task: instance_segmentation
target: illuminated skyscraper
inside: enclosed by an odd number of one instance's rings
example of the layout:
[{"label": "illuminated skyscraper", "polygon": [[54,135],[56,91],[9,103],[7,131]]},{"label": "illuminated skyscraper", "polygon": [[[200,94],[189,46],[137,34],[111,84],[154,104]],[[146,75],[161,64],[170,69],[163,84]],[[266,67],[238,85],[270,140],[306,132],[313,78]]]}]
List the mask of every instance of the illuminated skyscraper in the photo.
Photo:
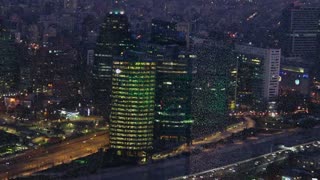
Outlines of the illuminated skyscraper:
[{"label": "illuminated skyscraper", "polygon": [[260,48],[246,45],[236,45],[235,49],[236,49],[237,52],[242,53],[248,56],[255,56],[259,59],[261,59],[259,62],[263,64],[263,71],[262,69],[263,76],[263,80],[260,82],[263,83],[263,97],[265,101],[271,101],[275,100],[278,96],[279,92],[279,81],[280,65],[281,53],[281,49]]},{"label": "illuminated skyscraper", "polygon": [[92,82],[94,97],[99,109],[103,112],[108,112],[105,114],[110,114],[108,113],[110,102],[111,89],[112,67],[114,57],[121,56],[125,50],[131,49],[133,46],[129,29],[129,25],[127,17],[123,11],[111,11],[106,17],[102,25],[100,33],[97,40],[96,47],[94,53],[94,59],[92,71]]},{"label": "illuminated skyscraper", "polygon": [[259,56],[243,54],[239,53],[237,57],[238,63],[238,73],[237,77],[238,81],[237,92],[237,103],[239,106],[239,110],[255,110],[260,109],[263,101],[263,58],[259,57]]},{"label": "illuminated skyscraper", "polygon": [[147,59],[145,59],[143,53],[131,52],[123,58],[119,58],[118,60],[114,60],[112,72],[112,97],[110,125],[110,138],[111,148],[117,150],[117,154],[123,156],[128,156],[139,157],[145,160],[146,154],[149,151],[153,149],[153,135],[155,91],[156,63]]},{"label": "illuminated skyscraper", "polygon": [[197,55],[198,55],[197,60],[195,63],[195,67],[196,73],[193,80],[194,91],[193,94],[193,110],[195,121],[195,125],[204,129],[209,128],[220,126],[225,124],[230,110],[235,109],[235,95],[236,79],[234,76],[236,61],[236,57],[230,48],[222,47],[217,47],[214,45],[209,44],[199,48]]},{"label": "illuminated skyscraper", "polygon": [[169,142],[167,141],[183,142],[190,141],[191,131],[191,127],[193,122],[191,112],[191,98],[192,90],[191,86],[192,76],[192,59],[190,54],[180,51],[177,46],[172,46],[161,49],[162,51],[154,52],[154,58],[159,57],[157,58],[156,103],[155,128],[155,139],[159,142]]},{"label": "illuminated skyscraper", "polygon": [[236,51],[246,56],[247,57],[255,57],[256,60],[252,59],[254,63],[256,61],[263,64],[261,74],[262,72],[263,77],[261,81],[260,80],[260,84],[262,84],[262,92],[254,92],[259,94],[261,93],[263,98],[264,104],[269,104],[268,107],[269,111],[274,111],[276,107],[275,106],[275,102],[278,97],[279,93],[279,81],[281,53],[281,49],[267,48],[260,48],[252,46],[246,45],[236,45],[235,48]]}]

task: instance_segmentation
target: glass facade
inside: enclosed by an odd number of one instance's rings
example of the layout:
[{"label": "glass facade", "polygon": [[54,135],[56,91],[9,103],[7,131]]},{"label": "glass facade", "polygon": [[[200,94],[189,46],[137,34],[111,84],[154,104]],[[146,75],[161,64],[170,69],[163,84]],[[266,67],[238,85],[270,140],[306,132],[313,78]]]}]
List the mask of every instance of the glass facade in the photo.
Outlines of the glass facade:
[{"label": "glass facade", "polygon": [[111,148],[118,150],[130,151],[138,153],[150,150],[153,148],[153,134],[154,112],[155,87],[156,67],[156,63],[147,61],[143,62],[135,61],[130,61],[116,60],[113,62],[112,79],[112,101],[110,125],[110,136]]},{"label": "glass facade", "polygon": [[180,141],[187,141],[190,139],[191,131],[191,127],[193,122],[191,112],[191,91],[192,69],[191,60],[188,55],[181,54],[177,57],[165,58],[158,61],[157,70],[156,104],[155,125],[155,131],[156,139],[161,141],[170,139],[174,139]]},{"label": "glass facade", "polygon": [[100,33],[98,37],[95,50],[93,67],[92,72],[92,85],[94,96],[97,101],[98,107],[103,111],[108,111],[106,114],[109,115],[109,111],[110,99],[111,91],[112,69],[112,65],[114,58],[118,56],[122,56],[125,51],[131,49],[133,46],[131,37],[131,33],[129,31],[129,25],[128,20],[126,15],[117,11],[109,12],[109,13],[106,17],[104,22],[102,25]]},{"label": "glass facade", "polygon": [[249,55],[239,54],[237,58],[238,58],[238,72],[237,101],[240,110],[257,110],[261,108],[261,104],[263,101],[263,58],[258,57]]},{"label": "glass facade", "polygon": [[195,72],[193,80],[193,105],[192,109],[194,114],[195,121],[195,125],[203,128],[211,126],[224,125],[228,116],[229,112],[233,110],[236,99],[236,57],[230,48],[220,48],[212,45],[208,45],[198,50],[198,58],[195,64]]}]

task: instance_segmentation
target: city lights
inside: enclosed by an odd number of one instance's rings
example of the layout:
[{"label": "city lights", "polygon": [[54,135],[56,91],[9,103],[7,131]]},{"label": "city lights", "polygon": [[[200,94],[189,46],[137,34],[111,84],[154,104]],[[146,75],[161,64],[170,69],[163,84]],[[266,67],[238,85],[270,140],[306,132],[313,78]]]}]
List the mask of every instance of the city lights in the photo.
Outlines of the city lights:
[{"label": "city lights", "polygon": [[223,179],[293,179],[319,179],[320,171],[320,0],[185,0],[0,0],[0,179],[137,179],[142,180]]}]

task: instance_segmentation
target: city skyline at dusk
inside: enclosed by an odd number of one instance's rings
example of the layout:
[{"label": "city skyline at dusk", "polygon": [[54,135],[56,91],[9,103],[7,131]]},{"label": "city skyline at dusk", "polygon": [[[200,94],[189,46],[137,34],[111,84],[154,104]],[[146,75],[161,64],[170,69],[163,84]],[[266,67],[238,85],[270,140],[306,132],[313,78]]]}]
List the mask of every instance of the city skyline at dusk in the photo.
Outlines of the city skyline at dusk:
[{"label": "city skyline at dusk", "polygon": [[204,179],[258,179],[269,180],[320,179],[320,2],[315,0],[78,0],[0,0],[0,179],[119,179],[123,180]]}]

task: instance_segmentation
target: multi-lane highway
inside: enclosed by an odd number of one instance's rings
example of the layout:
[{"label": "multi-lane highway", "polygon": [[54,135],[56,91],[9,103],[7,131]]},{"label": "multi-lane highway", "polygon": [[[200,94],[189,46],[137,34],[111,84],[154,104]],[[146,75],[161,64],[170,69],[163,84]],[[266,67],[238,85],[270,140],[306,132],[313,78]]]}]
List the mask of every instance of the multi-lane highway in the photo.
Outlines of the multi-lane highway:
[{"label": "multi-lane highway", "polygon": [[[174,158],[170,158],[166,160],[142,166],[129,166],[110,168],[98,171],[97,174],[86,177],[76,178],[79,179],[106,179],[139,180],[148,179],[159,180],[168,179],[176,177],[182,177],[186,175],[202,172],[207,170],[221,167],[243,161],[273,152],[278,151],[277,146],[279,145],[283,145],[287,147],[291,147],[313,141],[320,141],[320,127],[314,127],[316,128],[306,130],[304,129],[295,129],[284,131],[278,134],[262,134],[258,135],[254,138],[251,138],[241,141],[241,143],[236,142],[205,148],[199,154],[192,154],[189,156],[181,156]],[[237,170],[235,169],[227,169],[230,171]],[[272,161],[274,159],[268,158]]]},{"label": "multi-lane highway", "polygon": [[[209,146],[204,149],[198,154],[193,154],[188,157],[184,156],[155,163],[144,166],[127,166],[119,168],[113,168],[99,171],[98,174],[88,177],[84,177],[84,179],[90,178],[97,179],[148,179],[156,177],[161,177],[160,179],[176,177],[201,172],[205,170],[223,166],[245,160],[265,154],[271,153],[272,149],[272,145],[276,143],[280,143],[288,147],[319,139],[320,135],[319,127],[307,130],[301,129],[295,129],[284,131],[280,134],[268,135],[262,134],[255,137],[245,140],[240,143],[236,142],[225,145],[213,146]],[[82,137],[72,140],[63,142],[60,144],[27,152],[12,158],[0,160],[0,179],[12,178],[20,176],[25,176],[64,163],[68,163],[75,159],[84,157],[98,151],[98,149],[109,144],[108,133],[106,132],[99,133]],[[193,146],[197,146],[201,147],[203,143],[210,143],[225,137],[224,133],[210,136],[195,141]],[[251,127],[253,122],[247,119],[247,123],[239,126],[230,128],[227,134],[235,132],[246,127]],[[278,150],[273,148],[273,151]]]},{"label": "multi-lane highway", "polygon": [[1,159],[0,162],[0,179],[4,179],[13,178],[21,176],[26,176],[64,163],[68,163],[76,159],[80,158],[85,157],[96,152],[101,148],[108,146],[109,140],[108,132],[100,132],[97,133],[70,140],[62,142],[62,143],[45,148],[45,147],[40,148],[35,150],[31,150],[13,157]]},{"label": "multi-lane highway", "polygon": [[234,163],[224,166],[204,171],[199,173],[193,174],[186,176],[174,178],[173,180],[186,179],[209,179],[227,176],[230,175],[235,175],[241,171],[250,172],[251,170],[260,171],[266,170],[267,166],[273,163],[285,160],[288,156],[289,153],[294,149],[296,153],[301,151],[305,151],[305,149],[320,149],[320,141],[312,141],[310,142],[296,145],[292,147],[288,147],[285,149],[279,150],[252,158],[247,159],[239,162]]},{"label": "multi-lane highway", "polygon": [[[40,171],[45,170],[50,168],[64,163],[68,163],[76,159],[84,157],[97,152],[99,148],[106,147],[109,143],[108,132],[101,132],[94,134],[85,136],[71,140],[65,141],[59,144],[51,146],[46,148],[42,147],[38,149],[28,151],[22,154],[12,157],[8,158],[0,159],[0,179],[4,179],[17,177],[22,176],[27,176]],[[193,141],[194,147],[202,144],[215,142],[230,136],[233,133],[239,132],[246,128],[254,127],[254,121],[250,119],[246,119],[246,121],[234,125],[224,132],[211,135]],[[169,156],[175,156],[187,150],[191,150],[186,145],[182,145],[178,150],[173,151],[169,154],[165,153],[161,156],[156,156],[155,160],[158,159],[165,158]]]}]

